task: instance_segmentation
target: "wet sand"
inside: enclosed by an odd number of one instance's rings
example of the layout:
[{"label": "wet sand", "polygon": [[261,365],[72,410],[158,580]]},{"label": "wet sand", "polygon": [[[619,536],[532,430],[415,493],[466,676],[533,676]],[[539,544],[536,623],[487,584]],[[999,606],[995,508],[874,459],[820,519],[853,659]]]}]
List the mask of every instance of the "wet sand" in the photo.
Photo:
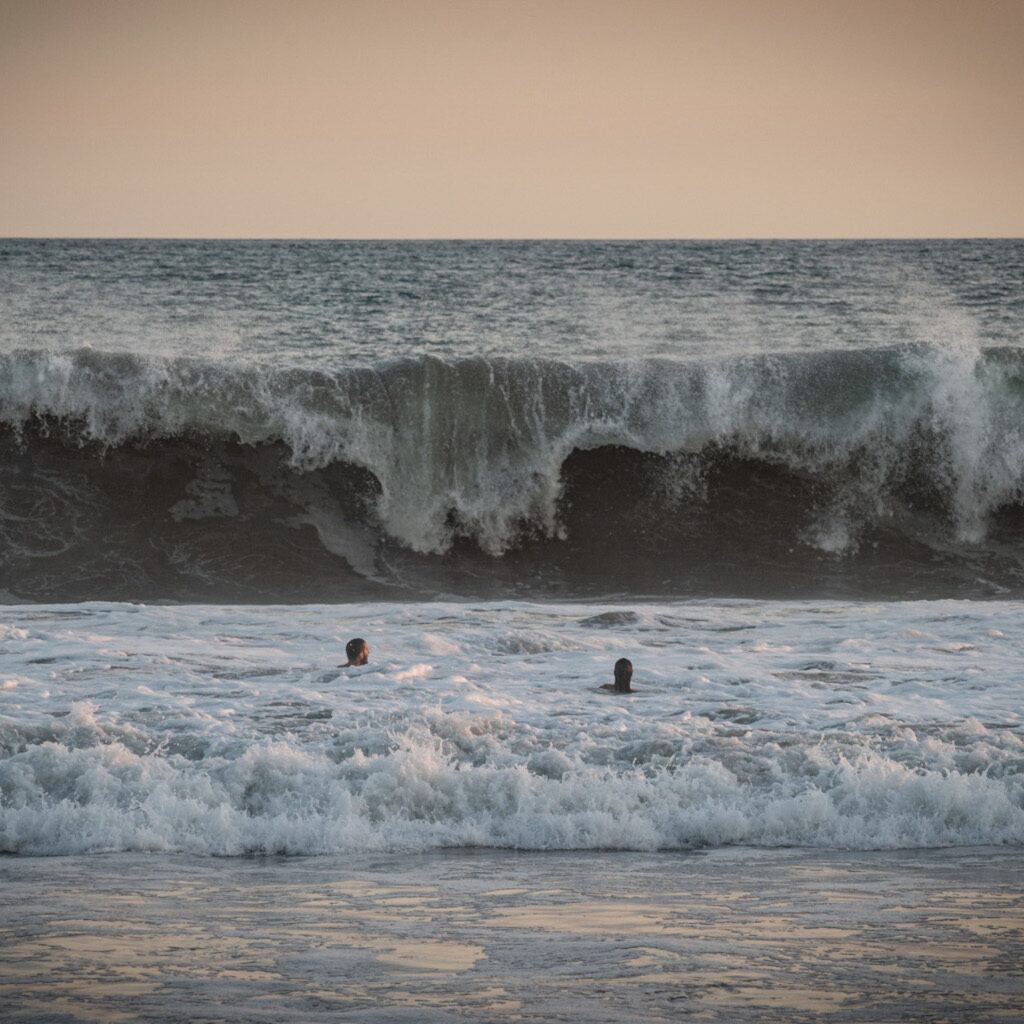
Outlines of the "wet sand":
[{"label": "wet sand", "polygon": [[736,849],[684,854],[541,853],[459,850],[413,856],[229,859],[136,855],[51,858],[9,857],[0,860],[0,1020],[14,1024],[53,1022],[272,1022],[653,1021],[1024,1022],[1024,850],[999,848],[859,853]]}]

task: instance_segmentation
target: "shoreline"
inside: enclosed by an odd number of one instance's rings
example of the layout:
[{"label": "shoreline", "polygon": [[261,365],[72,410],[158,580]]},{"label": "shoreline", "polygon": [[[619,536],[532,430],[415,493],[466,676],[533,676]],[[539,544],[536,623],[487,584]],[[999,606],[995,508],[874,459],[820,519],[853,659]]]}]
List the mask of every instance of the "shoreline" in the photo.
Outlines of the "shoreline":
[{"label": "shoreline", "polygon": [[346,857],[207,858],[187,855],[137,854],[0,858],[5,907],[0,933],[0,993],[5,1022],[24,1024],[45,1018],[71,1022],[416,1021],[704,1021],[1020,1021],[1024,985],[1024,850],[1013,846],[859,852],[729,847],[683,853],[547,852],[459,849],[412,855],[370,854]]}]

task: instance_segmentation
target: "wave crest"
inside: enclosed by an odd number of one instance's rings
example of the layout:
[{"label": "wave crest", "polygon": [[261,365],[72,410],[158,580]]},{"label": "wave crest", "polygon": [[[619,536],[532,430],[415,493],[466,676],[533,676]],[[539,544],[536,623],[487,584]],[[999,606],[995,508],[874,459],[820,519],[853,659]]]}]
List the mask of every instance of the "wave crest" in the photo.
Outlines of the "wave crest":
[{"label": "wave crest", "polygon": [[[1024,363],[1018,350],[910,346],[683,362],[649,360],[617,363],[474,359],[449,362],[427,357],[363,368],[311,371],[78,350],[70,353],[15,352],[0,356],[0,420],[24,450],[37,437],[77,448],[154,454],[169,441],[186,441],[207,452],[227,443],[253,451],[273,449],[294,480],[326,482],[327,501],[299,503],[329,550],[348,529],[338,511],[357,495],[373,529],[414,554],[446,555],[468,541],[490,556],[502,556],[530,539],[565,539],[575,513],[588,503],[602,509],[620,487],[634,487],[650,518],[671,521],[708,505],[726,467],[745,467],[759,478],[730,479],[733,492],[794,486],[790,515],[803,543],[830,554],[853,551],[868,530],[897,523],[917,534],[942,532],[955,544],[981,544],[993,513],[1021,502],[1024,489]],[[237,514],[237,479],[214,471],[171,504],[184,517],[219,508],[223,515]],[[646,471],[624,480],[621,460],[605,464],[603,476],[583,455],[600,452],[632,451]],[[572,466],[589,466],[586,487],[573,476]]]}]

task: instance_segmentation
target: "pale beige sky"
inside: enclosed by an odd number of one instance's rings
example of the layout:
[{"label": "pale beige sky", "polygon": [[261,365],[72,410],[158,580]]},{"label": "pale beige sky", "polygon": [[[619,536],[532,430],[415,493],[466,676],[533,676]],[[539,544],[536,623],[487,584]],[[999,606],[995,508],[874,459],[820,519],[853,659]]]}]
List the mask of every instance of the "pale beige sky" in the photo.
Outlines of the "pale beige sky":
[{"label": "pale beige sky", "polygon": [[0,236],[402,237],[765,237],[1024,236],[1024,0],[251,0],[0,0]]}]

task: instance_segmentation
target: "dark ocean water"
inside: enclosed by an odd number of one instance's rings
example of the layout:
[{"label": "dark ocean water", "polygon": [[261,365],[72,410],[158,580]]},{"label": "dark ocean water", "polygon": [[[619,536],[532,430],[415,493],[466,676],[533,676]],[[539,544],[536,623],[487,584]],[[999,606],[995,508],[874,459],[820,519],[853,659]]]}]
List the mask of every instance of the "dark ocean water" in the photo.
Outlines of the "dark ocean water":
[{"label": "dark ocean water", "polygon": [[0,593],[10,601],[148,600],[337,601],[434,597],[1024,597],[1024,241],[628,243],[516,242],[336,242],[0,241]]}]

